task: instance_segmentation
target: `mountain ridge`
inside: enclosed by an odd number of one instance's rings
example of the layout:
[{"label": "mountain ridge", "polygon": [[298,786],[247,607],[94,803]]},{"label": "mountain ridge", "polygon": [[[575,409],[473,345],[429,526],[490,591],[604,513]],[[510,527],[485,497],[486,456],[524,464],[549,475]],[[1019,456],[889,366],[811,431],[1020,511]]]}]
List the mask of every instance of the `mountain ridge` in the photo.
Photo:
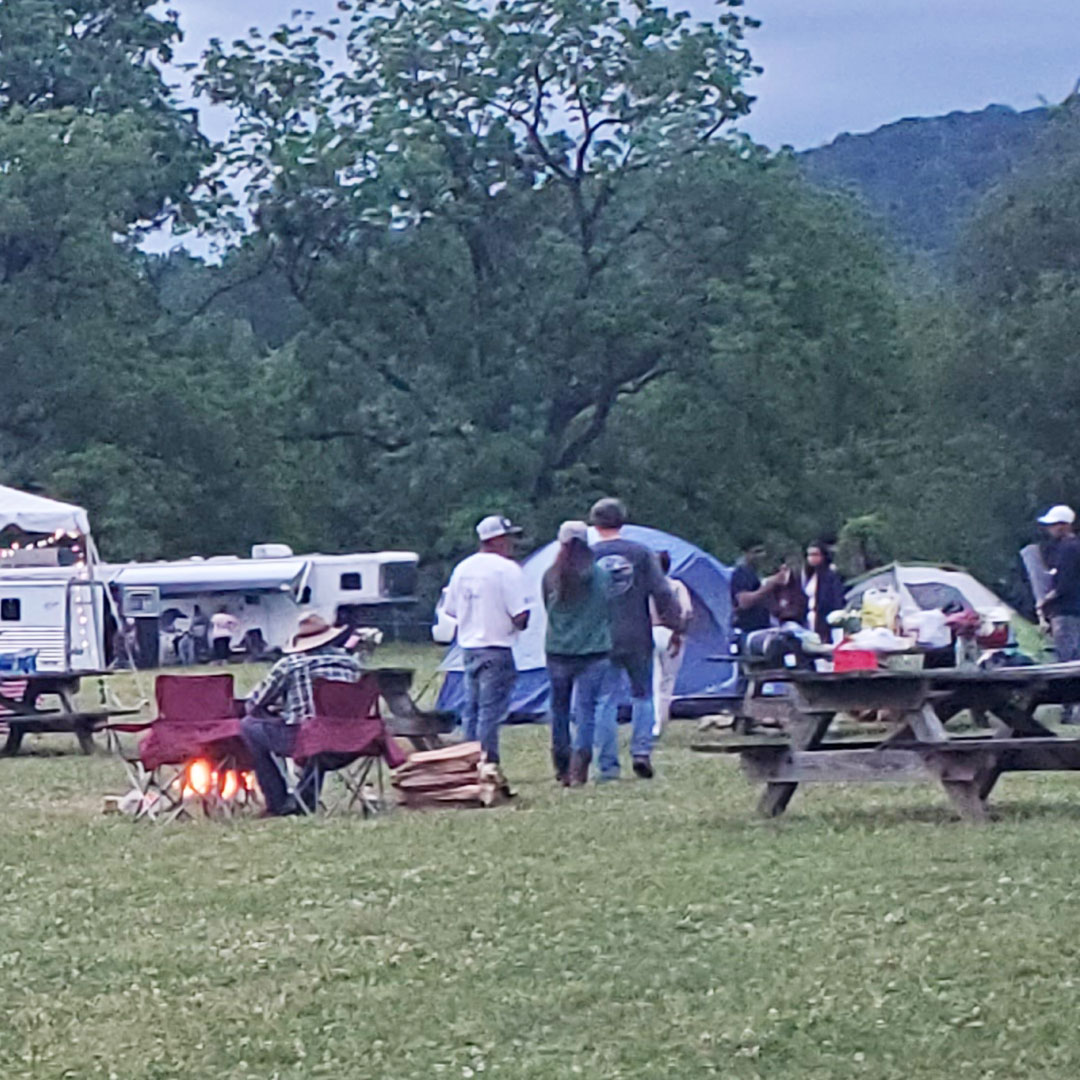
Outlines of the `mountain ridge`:
[{"label": "mountain ridge", "polygon": [[906,117],[865,134],[843,133],[827,145],[795,155],[806,177],[818,187],[853,192],[905,247],[940,257],[950,253],[969,218],[983,196],[1028,161],[1052,114],[1049,106],[1020,111],[1000,104],[973,112],[955,111],[938,117]]}]

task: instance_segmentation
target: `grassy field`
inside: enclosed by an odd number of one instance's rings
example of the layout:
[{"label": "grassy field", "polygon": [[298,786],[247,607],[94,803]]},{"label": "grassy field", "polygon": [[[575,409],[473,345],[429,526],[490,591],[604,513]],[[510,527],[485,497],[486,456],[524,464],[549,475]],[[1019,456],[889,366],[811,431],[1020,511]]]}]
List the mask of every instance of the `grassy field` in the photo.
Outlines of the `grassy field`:
[{"label": "grassy field", "polygon": [[6,805],[0,824],[0,977],[6,1010],[0,1030],[0,1076],[14,1078],[463,1078],[493,1075],[530,1080],[569,1077],[1072,1078],[1080,1074],[1080,1038],[1072,1008],[1080,975],[1080,887],[1072,860],[1080,819],[1080,778],[1047,775],[1005,779],[997,790],[998,822],[980,829],[955,823],[938,792],[928,787],[819,788],[798,794],[787,819],[763,824],[753,818],[754,793],[730,762],[692,754],[693,724],[675,724],[657,754],[658,778],[572,791],[558,789],[549,778],[543,729],[518,727],[505,733],[505,765],[520,794],[515,806],[491,812],[393,813],[380,820],[198,822],[162,827],[101,815],[102,795],[123,790],[123,769],[104,755],[82,759],[64,737],[28,741],[29,754],[0,762]]}]

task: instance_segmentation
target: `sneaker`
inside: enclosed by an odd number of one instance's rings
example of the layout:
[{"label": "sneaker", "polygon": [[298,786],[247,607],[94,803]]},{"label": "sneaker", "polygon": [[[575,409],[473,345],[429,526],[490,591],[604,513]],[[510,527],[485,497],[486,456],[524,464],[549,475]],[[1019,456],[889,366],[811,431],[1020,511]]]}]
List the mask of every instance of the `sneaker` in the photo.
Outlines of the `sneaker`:
[{"label": "sneaker", "polygon": [[654,771],[649,757],[634,757],[632,764],[633,770],[636,776],[643,779],[651,779],[654,775]]}]

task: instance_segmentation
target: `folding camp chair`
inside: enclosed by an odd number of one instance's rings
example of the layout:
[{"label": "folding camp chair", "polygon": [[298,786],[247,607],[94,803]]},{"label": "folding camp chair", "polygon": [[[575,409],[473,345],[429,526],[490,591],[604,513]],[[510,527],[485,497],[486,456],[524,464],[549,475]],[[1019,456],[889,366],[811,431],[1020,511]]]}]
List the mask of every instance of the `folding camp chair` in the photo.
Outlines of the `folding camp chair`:
[{"label": "folding camp chair", "polygon": [[155,684],[157,717],[147,724],[111,724],[112,732],[144,733],[136,755],[123,755],[132,781],[142,796],[136,814],[167,822],[194,815],[197,810],[208,816],[226,816],[257,802],[255,786],[250,774],[252,765],[241,736],[240,711],[233,695],[233,676],[229,674],[190,676],[158,675]]},{"label": "folding camp chair", "polygon": [[[309,813],[321,811],[328,814],[359,808],[366,817],[386,808],[383,760],[393,769],[405,761],[405,756],[388,733],[379,711],[379,682],[372,673],[354,683],[329,680],[316,680],[312,686],[316,715],[300,725],[293,751],[294,760],[305,767],[305,780],[321,792],[319,800],[311,799],[312,792],[298,788],[293,793],[298,804]],[[341,790],[335,795],[322,791],[322,782],[327,779],[339,781]]]}]

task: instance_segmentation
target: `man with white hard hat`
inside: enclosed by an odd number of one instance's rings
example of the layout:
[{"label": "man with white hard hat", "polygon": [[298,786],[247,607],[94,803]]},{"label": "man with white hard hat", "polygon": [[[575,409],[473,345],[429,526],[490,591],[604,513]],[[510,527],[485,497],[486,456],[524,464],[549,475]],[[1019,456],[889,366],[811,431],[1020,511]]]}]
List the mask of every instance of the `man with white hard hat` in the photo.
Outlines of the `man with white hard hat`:
[{"label": "man with white hard hat", "polygon": [[499,728],[508,715],[516,674],[512,648],[518,634],[528,626],[529,608],[523,571],[513,559],[515,539],[523,531],[501,515],[490,515],[476,526],[480,549],[457,566],[452,573],[441,609],[457,625],[457,641],[464,654],[465,709],[462,717],[465,740],[480,740],[486,762],[499,763]]},{"label": "man with white hard hat", "polygon": [[[1045,561],[1052,580],[1052,587],[1043,600],[1041,615],[1049,623],[1058,662],[1080,661],[1080,541],[1074,533],[1076,514],[1068,505],[1056,505],[1038,519],[1051,538]],[[1062,719],[1065,724],[1080,724],[1080,709],[1076,704],[1065,707]]]}]

